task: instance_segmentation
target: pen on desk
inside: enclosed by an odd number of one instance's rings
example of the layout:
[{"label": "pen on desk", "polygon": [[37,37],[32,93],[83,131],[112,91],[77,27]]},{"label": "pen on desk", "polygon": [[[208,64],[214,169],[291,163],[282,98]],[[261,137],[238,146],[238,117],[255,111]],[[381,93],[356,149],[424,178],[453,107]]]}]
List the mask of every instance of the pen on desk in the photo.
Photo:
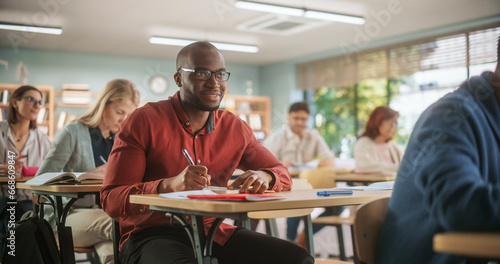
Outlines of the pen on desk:
[{"label": "pen on desk", "polygon": [[353,191],[351,190],[342,190],[338,191],[318,191],[317,194],[318,196],[322,196],[339,195],[348,195],[353,194]]},{"label": "pen on desk", "polygon": [[101,161],[105,164],[107,164],[107,161],[103,158],[102,154],[100,157]]}]

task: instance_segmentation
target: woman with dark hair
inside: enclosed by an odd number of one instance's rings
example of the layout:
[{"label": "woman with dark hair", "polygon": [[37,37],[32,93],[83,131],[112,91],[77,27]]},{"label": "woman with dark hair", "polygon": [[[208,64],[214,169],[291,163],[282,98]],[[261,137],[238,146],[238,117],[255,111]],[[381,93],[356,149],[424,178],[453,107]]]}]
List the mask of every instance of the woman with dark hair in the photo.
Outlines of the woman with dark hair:
[{"label": "woman with dark hair", "polygon": [[402,157],[402,152],[395,143],[391,141],[397,131],[397,118],[399,117],[399,113],[387,106],[379,106],[372,111],[366,124],[365,130],[359,137],[354,149],[354,156],[356,165],[355,170],[359,172],[376,171],[397,171]]},{"label": "woman with dark hair", "polygon": [[[36,120],[40,109],[44,107],[44,102],[42,94],[39,90],[32,86],[24,85],[17,89],[12,94],[8,108],[7,121],[0,122],[0,130],[2,138],[0,142],[0,171],[6,172],[8,165],[8,158],[7,151],[11,151],[15,156],[15,167],[16,175],[20,175],[23,171],[23,176],[33,176],[47,154],[51,145],[51,140],[45,133],[37,129],[37,125]],[[24,211],[32,209],[31,192],[18,190],[17,195],[18,206]]]}]

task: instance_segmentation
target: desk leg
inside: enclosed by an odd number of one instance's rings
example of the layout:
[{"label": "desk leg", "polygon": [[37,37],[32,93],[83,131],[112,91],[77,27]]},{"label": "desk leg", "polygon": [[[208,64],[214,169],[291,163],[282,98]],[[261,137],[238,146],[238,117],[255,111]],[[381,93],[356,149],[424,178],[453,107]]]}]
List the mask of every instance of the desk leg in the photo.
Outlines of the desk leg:
[{"label": "desk leg", "polygon": [[[56,196],[54,201],[51,196],[44,196],[54,208],[54,212],[58,234],[61,262],[64,264],[75,264],[74,248],[72,236],[71,227],[65,227],[65,221],[68,210],[64,210],[61,196]],[[75,201],[70,201],[67,206],[68,209]],[[41,203],[40,206],[44,206]]]},{"label": "desk leg", "polygon": [[207,237],[205,234],[203,220],[203,216],[197,216],[191,215],[191,221],[193,229],[193,239],[194,243],[193,247],[195,251],[195,256],[197,260],[198,264],[218,264],[218,260],[211,256],[211,252],[213,240],[215,233],[223,219],[216,219],[211,228]]},{"label": "desk leg", "polygon": [[204,231],[203,220],[201,216],[191,216],[191,220],[193,229],[193,240],[194,244],[193,246],[195,254],[195,258],[196,258],[198,263],[200,264],[204,264],[203,257],[202,248],[204,248],[205,235]]},{"label": "desk leg", "polygon": [[307,247],[308,250],[311,255],[314,256],[314,249],[313,232],[312,223],[310,214],[307,215],[302,217],[305,225],[305,232]]}]

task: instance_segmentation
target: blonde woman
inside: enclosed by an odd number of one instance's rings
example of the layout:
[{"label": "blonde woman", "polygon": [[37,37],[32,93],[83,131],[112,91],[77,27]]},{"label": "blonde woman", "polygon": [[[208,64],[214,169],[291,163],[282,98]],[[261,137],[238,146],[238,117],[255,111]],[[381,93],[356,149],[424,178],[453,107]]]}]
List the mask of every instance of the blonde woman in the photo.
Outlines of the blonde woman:
[{"label": "blonde woman", "polygon": [[[86,113],[79,118],[76,122],[66,125],[51,147],[49,153],[39,169],[37,175],[47,172],[91,172],[104,174],[106,169],[106,161],[114,144],[114,135],[118,132],[120,123],[139,105],[139,93],[133,83],[124,79],[114,79],[108,83],[98,96],[96,104]],[[87,247],[94,246],[102,264],[113,263],[112,230],[112,221],[103,210],[96,206],[94,194],[78,200],[73,206],[66,220],[66,225],[71,226],[75,247]],[[55,223],[52,211],[45,210],[55,229]]]}]

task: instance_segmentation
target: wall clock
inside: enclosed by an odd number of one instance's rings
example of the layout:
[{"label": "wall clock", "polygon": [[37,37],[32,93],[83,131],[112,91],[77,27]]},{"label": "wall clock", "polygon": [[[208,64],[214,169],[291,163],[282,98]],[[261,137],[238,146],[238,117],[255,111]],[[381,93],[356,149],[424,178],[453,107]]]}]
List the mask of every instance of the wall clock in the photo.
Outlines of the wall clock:
[{"label": "wall clock", "polygon": [[156,75],[151,78],[149,83],[149,87],[152,92],[156,94],[162,94],[166,92],[168,88],[168,83],[167,78],[161,75]]}]

